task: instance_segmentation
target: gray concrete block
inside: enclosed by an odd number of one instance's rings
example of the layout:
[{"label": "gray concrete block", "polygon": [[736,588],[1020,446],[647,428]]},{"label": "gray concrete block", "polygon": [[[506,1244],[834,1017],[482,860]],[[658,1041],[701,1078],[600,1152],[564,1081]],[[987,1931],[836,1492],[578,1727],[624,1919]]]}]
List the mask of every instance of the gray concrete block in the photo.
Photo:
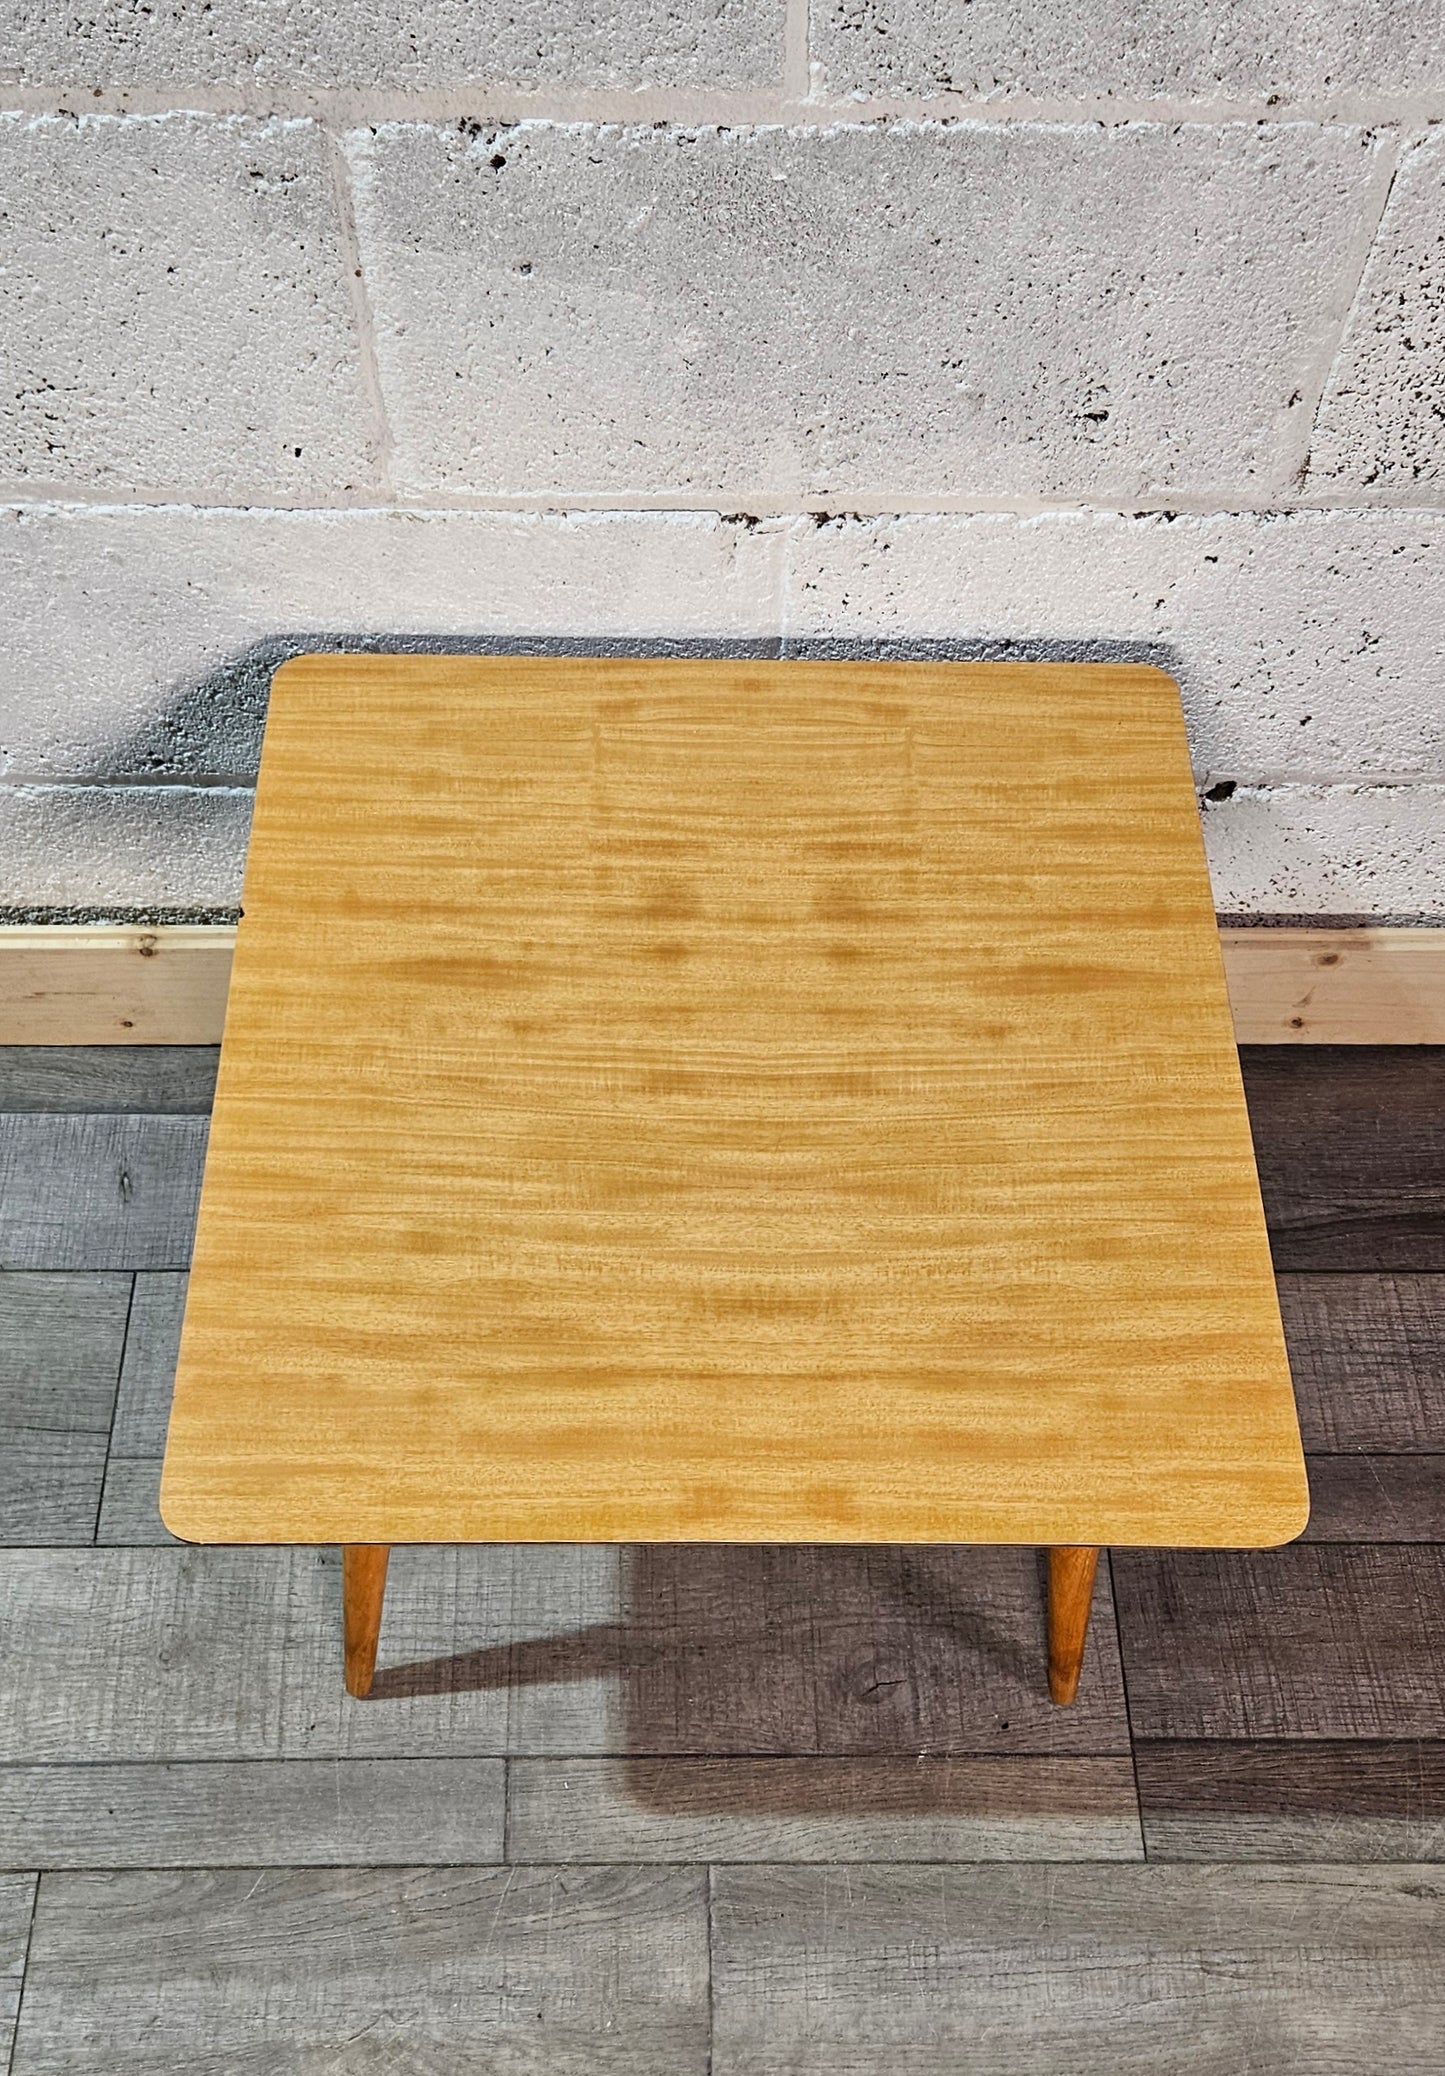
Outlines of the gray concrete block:
[{"label": "gray concrete block", "polygon": [[[254,774],[271,671],[286,654],[360,639],[398,647],[450,641],[552,648],[591,643],[659,651],[680,642],[724,649],[777,637],[783,530],[697,514],[525,514],[379,511],[299,512],[92,509],[54,506],[0,511],[0,648],[7,660],[0,756],[12,781],[40,776],[249,776]],[[121,859],[64,859],[57,848],[15,864],[6,901],[65,872],[79,885],[93,864],[96,888],[124,873]],[[148,803],[152,821],[220,809]],[[195,885],[221,883],[198,862]]]},{"label": "gray concrete block", "polygon": [[[798,522],[791,545],[788,602],[790,649],[801,654],[820,640],[863,652],[1127,656],[1158,663],[1181,681],[1199,784],[1228,780],[1298,784],[1445,779],[1445,722],[1439,696],[1443,649],[1438,601],[1445,578],[1445,514],[1357,512],[1188,516],[1057,513],[1030,519],[997,514]],[[1301,886],[1314,868],[1301,858]]]},{"label": "gray concrete block", "polygon": [[[792,652],[1140,655],[1177,672],[1183,687],[1201,787],[1236,780],[1243,796],[1210,818],[1222,906],[1229,910],[1438,914],[1439,890],[1407,816],[1409,789],[1360,790],[1360,782],[1442,780],[1439,597],[1445,515],[1375,511],[1165,518],[1094,514],[930,516],[749,526],[698,515],[325,514],[47,509],[0,524],[0,632],[9,653],[6,734],[12,769],[242,775],[253,765],[270,670],[279,654],[364,633],[555,647],[620,640],[641,648],[746,646],[782,626],[781,551],[790,559],[786,608]],[[241,787],[16,785],[0,789],[0,905],[223,907],[237,899],[250,794]]]},{"label": "gray concrete block", "polygon": [[1084,496],[1116,502],[1177,491],[1227,498],[1285,485],[1301,462],[1322,334],[1342,315],[1348,265],[1381,147],[1361,131],[1305,125],[944,126],[933,124],[699,131],[529,124],[497,129],[394,124],[348,138],[399,486],[407,493],[696,496],[744,506],[749,499]]},{"label": "gray concrete block", "polygon": [[1357,488],[1401,502],[1440,503],[1445,484],[1445,134],[1437,131],[1406,151],[1319,409],[1310,458],[1309,482]]},{"label": "gray concrete block", "polygon": [[343,257],[329,147],[314,124],[176,115],[153,118],[0,117],[0,312],[12,369],[0,395],[0,476],[43,484],[220,498],[290,499],[363,487],[375,480],[371,428],[364,402],[351,300],[351,269]]},{"label": "gray concrete block", "polygon": [[827,93],[878,96],[957,96],[990,103],[1022,99],[1233,102],[1243,100],[1334,103],[1353,94],[1375,100],[1440,91],[1445,84],[1445,9],[1439,0],[1357,0],[1350,7],[1272,5],[1270,0],[1207,0],[1205,5],[1156,4],[1144,7],[1117,0],[970,0],[816,0],[811,41],[819,80]]},{"label": "gray concrete block", "polygon": [[430,0],[421,8],[396,0],[297,0],[282,9],[261,0],[227,0],[225,7],[153,6],[146,0],[112,0],[102,8],[87,0],[46,8],[27,0],[5,0],[0,12],[6,56],[23,84],[88,85],[96,82],[133,87],[220,85],[254,90],[260,100],[271,87],[442,89],[494,84],[577,87],[758,86],[776,81],[782,65],[784,0],[639,0],[595,6],[535,0],[505,6],[494,0]]},{"label": "gray concrete block", "polygon": [[1445,923],[1445,785],[1239,788],[1225,803],[1205,805],[1205,836],[1217,910],[1226,915],[1337,916]]},{"label": "gray concrete block", "polygon": [[0,908],[202,909],[232,906],[239,898],[253,794],[240,787],[65,785],[0,787]]}]

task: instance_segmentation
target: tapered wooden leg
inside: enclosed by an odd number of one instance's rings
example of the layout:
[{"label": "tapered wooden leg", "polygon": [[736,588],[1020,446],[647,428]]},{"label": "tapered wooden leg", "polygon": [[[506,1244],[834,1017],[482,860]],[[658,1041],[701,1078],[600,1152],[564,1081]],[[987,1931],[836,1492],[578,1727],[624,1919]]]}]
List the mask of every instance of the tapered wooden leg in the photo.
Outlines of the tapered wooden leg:
[{"label": "tapered wooden leg", "polygon": [[342,1550],[345,1677],[346,1691],[359,1699],[369,1694],[375,1668],[389,1554],[389,1545],[344,1545]]},{"label": "tapered wooden leg", "polygon": [[1050,1696],[1055,1703],[1068,1705],[1074,1701],[1081,1671],[1099,1551],[1097,1546],[1062,1546],[1049,1549],[1048,1634]]}]

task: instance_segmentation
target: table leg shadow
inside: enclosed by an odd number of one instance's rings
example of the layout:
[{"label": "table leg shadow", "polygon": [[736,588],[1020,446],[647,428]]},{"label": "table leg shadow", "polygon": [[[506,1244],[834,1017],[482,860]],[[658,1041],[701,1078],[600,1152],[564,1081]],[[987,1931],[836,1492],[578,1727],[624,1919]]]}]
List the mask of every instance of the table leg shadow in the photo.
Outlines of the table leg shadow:
[{"label": "table leg shadow", "polygon": [[[1039,1688],[1046,1660],[993,1605],[966,1592],[967,1551],[924,1547],[649,1545],[626,1552],[625,1618],[550,1637],[517,1641],[375,1671],[388,1557],[386,1545],[353,1545],[343,1550],[345,1673],[349,1693],[374,1700],[602,1678],[616,1679],[624,1692],[633,1748],[646,1751],[720,1748],[740,1738],[748,1750],[827,1750],[838,1740],[868,1742],[867,1711],[895,1689],[928,1689],[965,1651],[997,1688]],[[1054,1704],[1073,1704],[1078,1689],[1099,1552],[1086,1546],[1040,1553],[1040,1610],[1046,1604],[1047,1689]],[[937,1726],[921,1719],[913,1727],[926,1747]],[[901,1731],[896,1708],[876,1718]]]}]

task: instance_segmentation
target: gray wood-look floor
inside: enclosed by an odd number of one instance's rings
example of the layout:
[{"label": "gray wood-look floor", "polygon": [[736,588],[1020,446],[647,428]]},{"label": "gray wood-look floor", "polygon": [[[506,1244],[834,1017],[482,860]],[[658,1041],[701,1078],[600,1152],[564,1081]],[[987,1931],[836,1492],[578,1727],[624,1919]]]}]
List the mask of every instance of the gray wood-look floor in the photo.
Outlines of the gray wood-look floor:
[{"label": "gray wood-look floor", "polygon": [[156,1494],[214,1067],[210,1050],[0,1050],[0,2065],[24,2076],[76,2071],[577,2076],[1024,2076],[1358,2076],[1445,2070],[1445,1053],[1265,1048],[1244,1058],[1315,1498],[1307,1537],[1281,1552],[1115,1552],[1104,1570],[1078,1706],[1056,1712],[1044,1698],[1042,1584],[1035,1552],[961,1549],[433,1548],[395,1554],[374,1699],[351,1702],[340,1683],[338,1553],[180,1547],[158,1521]]}]

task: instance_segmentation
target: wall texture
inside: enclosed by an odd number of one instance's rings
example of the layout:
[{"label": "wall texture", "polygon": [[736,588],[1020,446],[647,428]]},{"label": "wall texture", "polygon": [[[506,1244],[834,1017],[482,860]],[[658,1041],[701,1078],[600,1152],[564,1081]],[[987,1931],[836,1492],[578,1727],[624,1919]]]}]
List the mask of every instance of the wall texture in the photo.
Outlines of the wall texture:
[{"label": "wall texture", "polygon": [[1129,655],[1162,662],[1183,682],[1222,913],[1445,918],[1445,124],[1445,0],[1157,0],[601,0],[210,0],[0,0],[0,908],[187,912],[235,902],[267,672],[282,654],[339,641],[785,652]]}]

